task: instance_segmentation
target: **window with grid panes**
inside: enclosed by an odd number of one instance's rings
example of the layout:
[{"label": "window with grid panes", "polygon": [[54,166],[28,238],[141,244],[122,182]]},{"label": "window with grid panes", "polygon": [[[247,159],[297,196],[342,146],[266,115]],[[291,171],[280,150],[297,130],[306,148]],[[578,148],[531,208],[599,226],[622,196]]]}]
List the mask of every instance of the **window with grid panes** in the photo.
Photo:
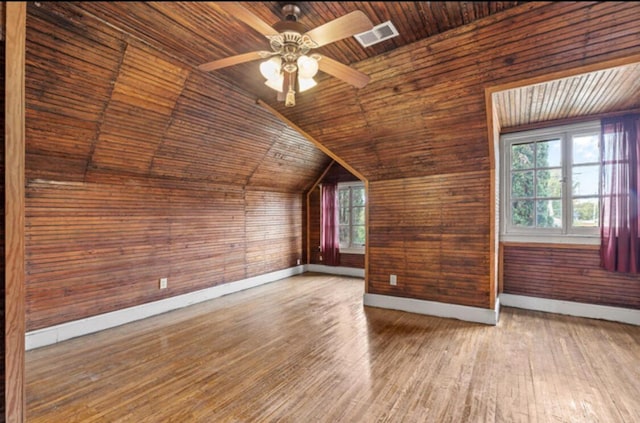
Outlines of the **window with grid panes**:
[{"label": "window with grid panes", "polygon": [[600,121],[584,123],[501,135],[502,158],[501,199],[502,239],[515,241],[566,242],[594,243],[599,242],[600,210]]},{"label": "window with grid panes", "polygon": [[364,253],[366,232],[365,219],[365,208],[366,196],[364,184],[361,182],[351,182],[347,183],[338,183],[338,189],[339,211],[339,227],[340,251],[347,253]]}]

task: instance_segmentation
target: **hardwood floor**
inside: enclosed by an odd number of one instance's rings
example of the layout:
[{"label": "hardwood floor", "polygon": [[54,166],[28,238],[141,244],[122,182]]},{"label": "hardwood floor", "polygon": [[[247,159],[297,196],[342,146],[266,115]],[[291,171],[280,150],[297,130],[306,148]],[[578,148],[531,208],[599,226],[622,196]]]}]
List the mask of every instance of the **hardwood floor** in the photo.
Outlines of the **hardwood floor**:
[{"label": "hardwood floor", "polygon": [[603,321],[503,308],[497,327],[362,306],[363,280],[307,273],[168,313],[26,353],[27,422],[164,422],[604,422],[640,422],[640,327]]}]

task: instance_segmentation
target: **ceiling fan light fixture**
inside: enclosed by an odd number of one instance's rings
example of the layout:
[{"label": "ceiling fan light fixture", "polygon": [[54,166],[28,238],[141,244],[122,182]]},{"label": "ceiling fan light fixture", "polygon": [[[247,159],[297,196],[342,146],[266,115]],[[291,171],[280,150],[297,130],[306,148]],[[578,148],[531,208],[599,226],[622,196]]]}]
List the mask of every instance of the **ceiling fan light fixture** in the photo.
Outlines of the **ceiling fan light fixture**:
[{"label": "ceiling fan light fixture", "polygon": [[271,79],[267,79],[264,83],[266,86],[281,93],[282,91],[282,87],[284,84],[284,78],[281,73],[277,78]]},{"label": "ceiling fan light fixture", "polygon": [[274,90],[279,92],[283,92],[283,88],[284,78],[282,74],[280,74],[276,77],[271,79],[268,79],[265,81],[265,85]]},{"label": "ceiling fan light fixture", "polygon": [[373,24],[363,11],[355,10],[309,30],[299,22],[300,8],[293,4],[285,4],[281,7],[285,19],[271,26],[238,2],[221,2],[220,6],[228,14],[235,15],[238,19],[265,36],[269,42],[272,51],[254,51],[224,58],[200,65],[198,69],[205,71],[215,70],[255,60],[262,59],[259,68],[262,75],[266,79],[265,85],[280,93],[276,98],[280,101],[284,99],[287,107],[295,106],[295,90],[304,91],[316,86],[314,78],[321,66],[324,72],[341,80],[357,88],[363,88],[371,79],[361,72],[328,57],[318,54],[310,54],[311,50],[336,42],[374,28]]},{"label": "ceiling fan light fixture", "polygon": [[314,77],[317,73],[319,68],[317,60],[312,57],[305,55],[301,55],[297,60],[297,65],[300,78],[310,79]]},{"label": "ceiling fan light fixture", "polygon": [[281,73],[281,57],[278,56],[274,56],[269,59],[265,61],[260,64],[260,71],[263,76],[266,80],[277,80]]},{"label": "ceiling fan light fixture", "polygon": [[299,92],[303,92],[307,90],[316,86],[317,82],[312,78],[304,78],[300,75],[298,78],[298,90]]}]

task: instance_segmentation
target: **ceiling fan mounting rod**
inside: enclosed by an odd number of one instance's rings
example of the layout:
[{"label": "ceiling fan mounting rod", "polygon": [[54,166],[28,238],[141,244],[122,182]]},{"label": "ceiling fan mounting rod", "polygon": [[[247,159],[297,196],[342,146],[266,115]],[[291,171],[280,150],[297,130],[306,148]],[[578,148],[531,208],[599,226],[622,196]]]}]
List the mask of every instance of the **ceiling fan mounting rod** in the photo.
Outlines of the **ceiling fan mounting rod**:
[{"label": "ceiling fan mounting rod", "polygon": [[287,4],[282,7],[283,16],[284,15],[285,16],[285,20],[290,21],[297,21],[301,11],[299,7],[297,5],[293,4]]}]

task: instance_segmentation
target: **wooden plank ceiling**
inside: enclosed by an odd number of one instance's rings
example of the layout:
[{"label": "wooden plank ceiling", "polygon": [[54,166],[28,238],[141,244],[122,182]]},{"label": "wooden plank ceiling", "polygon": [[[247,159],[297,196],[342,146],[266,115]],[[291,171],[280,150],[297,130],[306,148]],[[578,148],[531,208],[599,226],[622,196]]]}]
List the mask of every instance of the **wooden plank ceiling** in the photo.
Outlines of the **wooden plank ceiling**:
[{"label": "wooden plank ceiling", "polygon": [[603,115],[619,111],[640,109],[640,63],[615,67],[512,89],[494,93],[495,104],[501,126],[503,130],[535,125],[549,121]]},{"label": "wooden plank ceiling", "polygon": [[[455,93],[456,82],[429,72],[433,55],[450,33],[466,34],[500,20],[509,9],[533,7],[530,2],[296,2],[302,12],[299,21],[309,30],[358,9],[364,12],[375,25],[391,20],[400,35],[365,49],[352,37],[318,48],[317,52],[368,74],[372,82],[360,90],[322,72],[317,76],[318,86],[297,96],[297,106],[287,109],[263,83],[258,60],[207,73],[196,68],[201,64],[242,53],[270,49],[265,37],[213,2],[37,2],[28,4],[27,39],[27,135],[28,177],[51,178],[64,174],[69,179],[81,181],[112,174],[200,181],[303,192],[331,161],[319,148],[255,102],[260,98],[309,133],[314,134],[324,146],[370,180],[384,180],[443,172],[434,162],[440,146],[430,142],[430,111],[457,107],[454,94],[450,104],[432,104],[420,94],[425,87],[438,87]],[[582,114],[638,107],[638,66],[632,66],[496,94],[500,122],[506,127]],[[244,7],[271,26],[282,20],[282,2],[240,2]],[[593,78],[611,85],[601,92],[596,109],[592,93],[603,86],[593,83]],[[574,93],[577,86],[582,90],[569,101],[557,100],[562,93]],[[468,61],[470,57],[450,57],[451,66]],[[434,40],[425,47],[419,40]]]}]

